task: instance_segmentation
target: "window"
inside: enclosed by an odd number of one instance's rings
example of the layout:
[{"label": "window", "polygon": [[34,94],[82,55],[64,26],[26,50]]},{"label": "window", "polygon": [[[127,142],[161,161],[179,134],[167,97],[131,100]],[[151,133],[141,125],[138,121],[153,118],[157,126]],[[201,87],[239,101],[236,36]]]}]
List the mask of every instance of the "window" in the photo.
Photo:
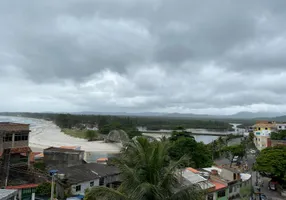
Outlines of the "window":
[{"label": "window", "polygon": [[93,187],[94,185],[94,181],[90,182],[90,187]]},{"label": "window", "polygon": [[105,185],[104,184],[104,178],[102,178],[104,177],[100,178],[99,182],[99,186]]},{"label": "window", "polygon": [[77,185],[76,188],[76,192],[81,191],[81,185]]},{"label": "window", "polygon": [[216,194],[218,194],[218,198],[225,197],[226,195],[225,190],[221,190],[223,191],[220,191]]},{"label": "window", "polygon": [[279,129],[283,128],[281,127],[283,126],[279,126]]},{"label": "window", "polygon": [[214,195],[212,194],[208,194],[207,200],[214,200]]},{"label": "window", "polygon": [[229,191],[229,193],[232,193],[233,191],[233,186],[230,186]]},{"label": "window", "polygon": [[24,133],[25,134],[15,134],[15,141],[21,141],[28,140],[28,134]]},{"label": "window", "polygon": [[258,126],[258,130],[261,130],[260,126],[259,128]]},{"label": "window", "polygon": [[265,128],[265,130],[268,130],[268,128]]},{"label": "window", "polygon": [[12,134],[9,134],[4,137],[3,138],[3,142],[8,142],[12,141]]}]

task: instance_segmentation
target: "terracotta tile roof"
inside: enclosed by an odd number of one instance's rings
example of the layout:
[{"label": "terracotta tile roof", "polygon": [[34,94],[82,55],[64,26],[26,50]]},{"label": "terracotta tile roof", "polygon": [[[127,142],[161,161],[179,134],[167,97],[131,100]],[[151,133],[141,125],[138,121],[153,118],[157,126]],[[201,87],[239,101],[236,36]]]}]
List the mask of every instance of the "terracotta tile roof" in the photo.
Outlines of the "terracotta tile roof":
[{"label": "terracotta tile roof", "polygon": [[29,131],[29,124],[12,123],[10,122],[0,122],[0,131]]},{"label": "terracotta tile roof", "polygon": [[199,171],[193,168],[189,167],[187,168],[186,169],[194,173],[198,174],[199,172]]},{"label": "terracotta tile roof", "polygon": [[95,161],[100,162],[104,162],[108,161],[108,158],[99,158]]},{"label": "terracotta tile roof", "polygon": [[32,152],[30,155],[30,161],[33,162],[35,161],[35,158],[36,156],[41,154],[41,152]]},{"label": "terracotta tile roof", "polygon": [[77,147],[75,146],[62,146],[59,148],[66,149],[75,149]]},{"label": "terracotta tile roof", "polygon": [[227,187],[227,185],[223,184],[213,180],[211,180],[209,181],[215,185],[215,190],[219,190]]},{"label": "terracotta tile roof", "polygon": [[35,188],[40,184],[24,184],[24,185],[10,186],[6,186],[6,189],[24,189],[31,188]]},{"label": "terracotta tile roof", "polygon": [[21,147],[17,148],[11,148],[11,152],[10,150],[11,154],[22,153],[28,153],[33,151],[29,148],[31,147]]}]

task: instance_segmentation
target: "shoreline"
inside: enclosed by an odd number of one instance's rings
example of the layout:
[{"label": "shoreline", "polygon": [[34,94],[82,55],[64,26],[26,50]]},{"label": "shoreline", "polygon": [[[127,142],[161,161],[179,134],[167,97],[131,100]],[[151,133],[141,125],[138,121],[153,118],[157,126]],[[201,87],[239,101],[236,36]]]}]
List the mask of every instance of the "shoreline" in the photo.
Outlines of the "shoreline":
[{"label": "shoreline", "polygon": [[117,143],[106,143],[102,141],[96,141],[88,142],[87,140],[70,136],[62,132],[60,128],[55,124],[53,122],[40,119],[35,119],[35,124],[31,124],[30,129],[31,130],[29,138],[29,146],[33,149],[38,150],[36,151],[42,150],[49,147],[72,146],[80,146],[82,151],[83,150],[87,152],[107,153],[119,153],[121,149],[122,145]]}]

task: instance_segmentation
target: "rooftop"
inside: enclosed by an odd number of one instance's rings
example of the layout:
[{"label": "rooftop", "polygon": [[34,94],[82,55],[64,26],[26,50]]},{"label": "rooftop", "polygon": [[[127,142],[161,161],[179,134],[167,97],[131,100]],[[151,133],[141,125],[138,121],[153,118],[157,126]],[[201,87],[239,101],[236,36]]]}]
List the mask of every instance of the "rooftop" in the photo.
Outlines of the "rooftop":
[{"label": "rooftop", "polygon": [[96,163],[87,163],[89,164],[84,164],[75,166],[67,167],[58,169],[58,174],[64,174],[66,179],[68,183],[73,184],[79,183],[87,181],[96,179],[110,175],[115,175],[119,174],[119,172],[118,168],[114,166],[110,166]]},{"label": "rooftop", "polygon": [[53,152],[68,153],[80,153],[85,151],[79,150],[66,148],[50,147],[46,149],[44,149],[44,152]]},{"label": "rooftop", "polygon": [[192,184],[194,184],[204,181],[208,180],[198,174],[192,172],[186,169],[186,170],[183,171],[183,177]]},{"label": "rooftop", "polygon": [[211,183],[215,185],[215,190],[219,190],[227,187],[227,185],[223,184],[213,180],[210,180]]},{"label": "rooftop", "polygon": [[29,124],[14,123],[10,122],[0,122],[0,131],[28,131],[29,129]]},{"label": "rooftop", "polygon": [[194,173],[198,174],[199,172],[199,171],[193,168],[189,167],[185,169],[188,170]]},{"label": "rooftop", "polygon": [[246,173],[240,173],[241,179],[243,182],[246,181],[248,181],[251,177],[251,175]]},{"label": "rooftop", "polygon": [[11,198],[17,194],[17,190],[5,189],[0,189],[0,199],[3,200],[7,200]]},{"label": "rooftop", "polygon": [[24,184],[24,185],[10,186],[6,186],[6,189],[24,189],[31,188],[35,188],[39,185],[37,184]]},{"label": "rooftop", "polygon": [[211,173],[213,169],[214,170],[217,170],[218,172],[218,174],[220,174],[222,170],[223,169],[213,166],[208,168],[203,168],[203,170],[204,170]]}]

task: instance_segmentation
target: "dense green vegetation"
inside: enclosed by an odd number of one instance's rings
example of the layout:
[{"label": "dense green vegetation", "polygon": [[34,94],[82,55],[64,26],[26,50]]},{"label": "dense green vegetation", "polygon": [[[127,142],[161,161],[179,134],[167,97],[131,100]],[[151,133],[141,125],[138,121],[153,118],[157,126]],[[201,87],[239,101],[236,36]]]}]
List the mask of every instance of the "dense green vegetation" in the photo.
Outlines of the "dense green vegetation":
[{"label": "dense green vegetation", "polygon": [[286,140],[286,130],[282,130],[278,132],[272,132],[271,135],[271,139],[274,140]]},{"label": "dense green vegetation", "polygon": [[99,137],[99,136],[97,132],[98,131],[92,130],[87,130],[85,133],[85,138],[89,140],[89,141],[93,141],[98,139]]},{"label": "dense green vegetation", "polygon": [[68,135],[70,135],[70,136],[84,139],[88,139],[87,136],[87,130],[83,129],[85,130],[75,129],[73,129],[63,128],[62,131],[63,132]]},{"label": "dense green vegetation", "polygon": [[100,130],[101,134],[107,134],[110,129],[116,127],[120,125],[124,127],[135,127],[139,126],[146,127],[150,130],[157,130],[162,129],[173,130],[177,127],[180,126],[186,129],[189,128],[200,128],[212,130],[222,131],[231,130],[231,125],[229,125],[230,120],[220,120],[200,119],[200,120],[189,118],[165,117],[148,117],[128,116],[130,117],[122,116],[114,116],[92,115],[77,115],[65,114],[43,113],[0,113],[1,115],[10,116],[19,116],[35,118],[50,120],[54,121],[56,124],[62,128],[69,128],[75,127],[81,129],[88,125],[88,126],[97,125]]},{"label": "dense green vegetation", "polygon": [[240,145],[227,146],[223,148],[223,151],[227,159],[228,158],[230,161],[230,167],[231,167],[234,157],[237,156],[240,158],[243,158],[246,154],[246,150],[244,145],[242,144],[238,144]]},{"label": "dense green vegetation", "polygon": [[196,141],[193,136],[191,136],[186,132],[183,130],[179,130],[181,131],[173,131],[172,135],[169,139],[172,145],[169,150],[169,154],[171,159],[175,160],[179,160],[182,156],[187,156],[185,161],[182,166],[188,167],[201,168],[206,167],[210,167],[213,163],[211,149],[209,149],[207,145],[206,145],[201,142],[196,142]]},{"label": "dense green vegetation", "polygon": [[47,182],[40,184],[36,189],[36,194],[42,196],[46,196],[51,194],[51,183]]},{"label": "dense green vegetation", "polygon": [[256,160],[256,163],[254,167],[255,170],[267,175],[277,177],[283,180],[283,179],[286,180],[286,146],[276,146],[274,147],[269,147],[261,151]]},{"label": "dense green vegetation", "polygon": [[102,199],[113,200],[177,200],[185,199],[192,200],[202,200],[202,192],[195,188],[193,185],[182,187],[179,181],[180,173],[177,173],[177,171],[185,160],[185,158],[180,158],[177,162],[173,162],[168,155],[170,145],[169,141],[154,141],[150,142],[147,138],[139,137],[135,140],[132,140],[126,147],[119,158],[113,160],[114,164],[120,169],[123,182],[117,190],[105,187],[95,187],[88,191],[85,196],[85,200],[98,200]]}]

